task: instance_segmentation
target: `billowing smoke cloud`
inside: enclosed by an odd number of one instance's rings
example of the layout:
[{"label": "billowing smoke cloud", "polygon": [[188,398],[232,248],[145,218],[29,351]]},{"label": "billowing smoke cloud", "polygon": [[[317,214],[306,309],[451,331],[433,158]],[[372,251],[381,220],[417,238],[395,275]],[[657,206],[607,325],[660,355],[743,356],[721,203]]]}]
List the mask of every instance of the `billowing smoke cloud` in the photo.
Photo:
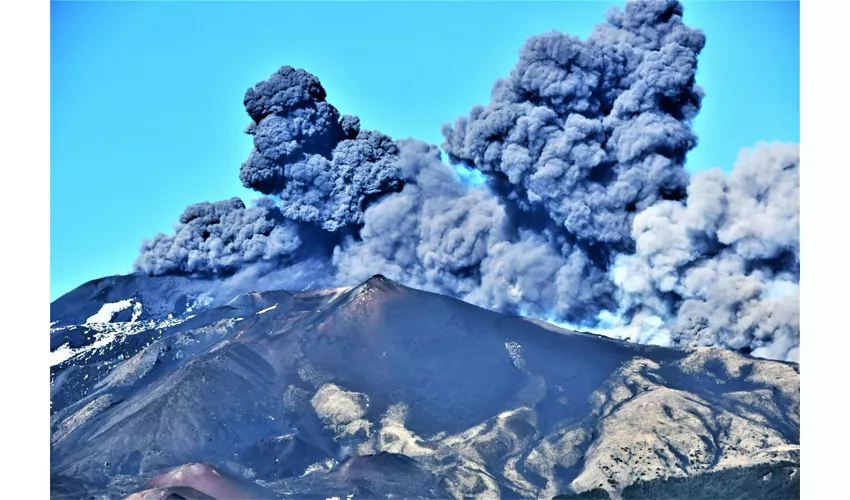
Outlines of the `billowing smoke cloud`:
[{"label": "billowing smoke cloud", "polygon": [[379,132],[360,130],[359,119],[349,115],[341,117],[337,109],[325,101],[326,93],[316,77],[304,71],[285,66],[269,78],[246,92],[244,104],[253,121],[245,131],[254,136],[254,148],[239,172],[244,186],[280,198],[282,214],[292,220],[314,223],[331,232],[363,224],[363,211],[371,200],[401,188],[400,172],[396,164],[398,148],[392,140]]},{"label": "billowing smoke cloud", "polygon": [[[379,272],[409,286],[449,294],[485,307],[597,328],[641,342],[688,345],[720,345],[768,357],[795,359],[799,343],[799,255],[798,148],[793,145],[763,145],[744,156],[729,177],[718,171],[699,173],[692,181],[683,166],[687,152],[697,144],[690,122],[700,109],[702,91],[695,83],[697,58],[705,43],[704,34],[683,24],[681,3],[639,0],[611,12],[586,40],[554,32],[531,38],[521,50],[516,68],[493,88],[491,101],[444,127],[444,148],[454,168],[442,162],[438,148],[413,139],[395,141],[377,131],[361,130],[358,117],[339,115],[316,76],[287,66],[247,91],[243,102],[252,120],[246,131],[254,137],[254,148],[239,174],[243,184],[267,196],[249,209],[237,200],[188,207],[173,235],[160,235],[144,244],[136,267],[151,274],[176,273],[227,278],[221,290],[243,289],[247,281],[267,287],[311,287],[353,284]],[[470,172],[482,173],[487,183],[471,185]]]},{"label": "billowing smoke cloud", "polygon": [[668,325],[673,342],[691,345],[721,345],[744,350],[763,357],[797,359],[799,342],[799,146],[774,142],[743,151],[730,177],[717,170],[697,173],[690,185],[686,203],[661,202],[641,212],[634,220],[633,237],[637,243],[635,253],[619,257],[613,274],[623,293],[622,306],[630,312],[647,312],[662,318],[671,318]]},{"label": "billowing smoke cloud", "polygon": [[187,207],[173,236],[160,234],[144,243],[135,267],[150,274],[178,273],[205,276],[228,276],[248,265],[259,264],[267,270],[289,266],[305,258],[315,261],[329,258],[333,248],[345,234],[357,233],[363,225],[363,210],[382,195],[400,190],[403,185],[397,163],[398,147],[389,137],[376,131],[360,130],[359,118],[349,115],[343,116],[325,100],[326,94],[318,79],[305,71],[284,66],[269,78],[246,91],[244,105],[252,121],[245,131],[254,136],[254,147],[240,171],[242,184],[266,195],[256,207],[247,208],[239,198],[213,203],[202,203]]},{"label": "billowing smoke cloud", "polygon": [[[609,263],[615,254],[633,249],[630,231],[634,214],[660,200],[683,198],[689,178],[683,167],[686,152],[697,143],[689,122],[699,110],[702,92],[695,84],[697,56],[705,44],[703,34],[682,24],[682,7],[678,2],[629,2],[623,12],[610,13],[607,24],[599,25],[586,41],[556,32],[531,38],[522,49],[517,65],[509,77],[496,83],[490,105],[473,108],[469,116],[459,118],[453,126],[444,126],[445,148],[451,159],[489,174],[494,190],[517,207],[519,221],[531,227],[544,225],[561,241],[560,252],[571,264],[560,272],[568,285],[552,292],[570,295],[572,287],[593,288],[595,295],[582,294],[584,306],[578,313],[592,315],[613,306],[615,288],[604,283]],[[555,313],[573,321],[579,320],[561,306]]]},{"label": "billowing smoke cloud", "polygon": [[400,164],[408,180],[402,191],[388,196],[366,211],[364,227],[359,240],[349,237],[334,253],[334,262],[343,282],[360,282],[379,271],[394,280],[413,286],[454,295],[465,295],[478,286],[481,265],[494,243],[508,239],[510,232],[509,221],[502,205],[485,187],[470,188],[459,181],[452,169],[440,161],[439,151],[433,146],[414,140],[400,141]]},{"label": "billowing smoke cloud", "polygon": [[171,274],[193,274],[219,276],[230,275],[247,265],[263,261],[284,262],[296,252],[302,243],[295,223],[284,219],[278,210],[266,200],[248,209],[239,198],[212,203],[204,202],[189,206],[181,215],[174,235],[159,234],[154,238],[143,243],[136,267],[150,275]]}]

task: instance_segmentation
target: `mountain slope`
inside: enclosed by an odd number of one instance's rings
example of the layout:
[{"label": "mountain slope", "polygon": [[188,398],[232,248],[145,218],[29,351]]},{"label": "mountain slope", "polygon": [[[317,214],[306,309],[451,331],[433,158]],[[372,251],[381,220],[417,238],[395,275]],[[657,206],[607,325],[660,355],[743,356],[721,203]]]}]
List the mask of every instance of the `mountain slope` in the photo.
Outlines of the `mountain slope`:
[{"label": "mountain slope", "polygon": [[[91,495],[120,496],[153,488],[147,481],[185,463],[205,462],[274,495],[325,498],[330,496],[479,497],[546,497],[601,488],[616,496],[630,483],[763,463],[799,463],[799,367],[795,364],[760,360],[713,348],[683,350],[635,345],[484,310],[455,299],[407,288],[378,275],[358,286],[311,292],[274,291],[197,301],[211,285],[182,278],[171,284],[137,275],[119,287],[105,285],[128,277],[107,278],[98,290],[89,283],[54,302],[51,311],[60,327],[51,329],[51,350],[64,353],[51,368],[51,467],[53,496],[72,498],[82,489]],[[151,306],[148,315],[81,324],[97,308],[134,297]],[[200,487],[171,481],[166,488],[185,487],[215,497]]]}]

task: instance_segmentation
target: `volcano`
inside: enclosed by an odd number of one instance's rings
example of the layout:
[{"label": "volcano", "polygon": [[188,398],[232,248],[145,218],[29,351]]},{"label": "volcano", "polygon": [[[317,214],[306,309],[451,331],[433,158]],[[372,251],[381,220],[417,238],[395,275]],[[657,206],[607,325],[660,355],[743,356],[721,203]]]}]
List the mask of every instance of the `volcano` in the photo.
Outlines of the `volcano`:
[{"label": "volcano", "polygon": [[134,275],[103,278],[86,284],[51,303],[51,498],[500,498],[572,496],[593,493],[618,498],[627,494],[631,485],[703,477],[741,468],[774,467],[793,476],[799,468],[799,364],[758,359],[716,347],[679,349],[635,344],[565,329],[540,321],[492,312],[449,297],[405,287],[377,274],[358,286],[311,291],[258,291],[230,297],[211,294],[211,282],[189,278]]}]

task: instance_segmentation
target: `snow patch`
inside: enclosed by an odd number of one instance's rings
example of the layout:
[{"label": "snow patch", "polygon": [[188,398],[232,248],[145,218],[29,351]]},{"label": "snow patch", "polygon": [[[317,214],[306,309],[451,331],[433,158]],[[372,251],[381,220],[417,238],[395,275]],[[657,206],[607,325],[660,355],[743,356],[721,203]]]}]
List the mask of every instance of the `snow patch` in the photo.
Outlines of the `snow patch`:
[{"label": "snow patch", "polygon": [[61,363],[66,360],[74,356],[78,351],[72,350],[67,343],[50,352],[50,366],[54,366]]},{"label": "snow patch", "polygon": [[305,472],[300,477],[304,477],[312,473],[321,471],[326,472],[332,469],[337,463],[335,459],[328,458],[326,460],[312,464],[306,468]]},{"label": "snow patch", "polygon": [[274,305],[265,309],[261,310],[256,313],[258,315],[260,315],[275,309],[279,305],[277,304]]},{"label": "snow patch", "polygon": [[137,321],[140,316],[141,316],[143,308],[143,304],[140,302],[135,302],[133,305],[133,311],[132,316],[130,321],[133,322]]},{"label": "snow patch", "polygon": [[107,323],[111,322],[113,316],[117,313],[131,307],[132,303],[132,299],[126,299],[118,302],[103,304],[98,312],[87,319],[85,324],[100,323]]},{"label": "snow patch", "polygon": [[[84,326],[96,332],[94,335],[95,341],[87,345],[72,349],[67,342],[50,352],[51,367],[78,355],[93,351],[100,348],[108,346],[117,340],[122,340],[127,337],[147,330],[168,328],[179,324],[194,317],[190,316],[180,319],[169,319],[158,321],[150,320],[146,321],[120,322],[115,323],[105,322],[88,323]],[[75,329],[77,325],[51,330]]]}]

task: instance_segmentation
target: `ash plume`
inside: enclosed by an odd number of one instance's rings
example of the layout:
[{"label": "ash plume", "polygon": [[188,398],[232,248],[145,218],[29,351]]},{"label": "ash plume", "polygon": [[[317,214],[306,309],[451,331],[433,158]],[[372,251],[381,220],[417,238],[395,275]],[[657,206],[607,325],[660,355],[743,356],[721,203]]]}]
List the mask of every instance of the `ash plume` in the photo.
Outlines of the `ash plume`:
[{"label": "ash plume", "polygon": [[[577,273],[604,280],[613,255],[633,249],[630,228],[634,214],[662,199],[682,199],[689,179],[683,167],[686,152],[697,144],[690,122],[700,108],[702,91],[695,83],[697,56],[706,42],[702,33],[682,24],[682,6],[676,1],[628,2],[623,12],[610,12],[607,24],[599,25],[586,41],[556,31],[529,39],[520,52],[519,61],[509,77],[495,83],[490,104],[473,108],[468,117],[460,117],[453,126],[444,126],[444,146],[451,160],[484,172],[495,190],[517,207],[519,223],[538,225],[544,216],[552,235],[562,240],[560,254],[571,259],[573,267],[588,267]],[[588,313],[612,307],[614,286],[596,286],[597,295],[589,298]]]},{"label": "ash plume", "polygon": [[[683,8],[676,0],[635,0],[610,13],[585,41],[556,31],[531,38],[520,51],[515,70],[494,85],[489,105],[476,107],[443,130],[450,165],[441,161],[439,148],[414,139],[395,140],[377,131],[361,130],[359,119],[333,108],[317,76],[286,66],[247,91],[244,100],[254,147],[239,173],[243,184],[265,195],[255,207],[246,207],[239,199],[189,206],[172,235],[159,235],[144,243],[136,268],[151,274],[175,273],[221,278],[220,290],[230,292],[255,284],[268,288],[321,287],[353,284],[379,273],[408,286],[451,295],[484,307],[605,331],[641,342],[686,345],[718,345],[766,357],[796,359],[799,342],[799,255],[798,148],[794,145],[761,145],[744,155],[730,176],[714,170],[690,177],[684,167],[686,155],[698,142],[690,124],[700,109],[703,92],[695,83],[697,59],[706,41],[702,32],[682,24]],[[471,185],[463,179],[475,171],[486,178],[485,185]]]},{"label": "ash plume", "polygon": [[376,273],[376,269],[391,279],[427,290],[459,296],[473,292],[479,286],[481,264],[496,243],[509,240],[511,233],[511,225],[503,206],[485,187],[470,187],[460,182],[455,172],[441,161],[437,148],[416,140],[399,141],[401,166],[410,180],[400,192],[388,196],[365,212],[365,224],[359,239],[347,238],[334,252],[334,261],[341,281],[358,282]]},{"label": "ash plume", "polygon": [[727,176],[717,169],[695,174],[686,202],[661,202],[645,210],[635,218],[633,231],[637,251],[620,257],[614,271],[615,280],[623,292],[622,306],[632,312],[637,311],[667,318],[673,343],[689,345],[718,345],[746,351],[762,357],[797,360],[799,355],[799,162],[799,145],[771,143],[743,151],[731,175]]},{"label": "ash plume", "polygon": [[150,275],[175,274],[214,276],[230,275],[247,265],[263,261],[281,262],[292,256],[302,244],[295,222],[285,220],[274,206],[264,202],[248,209],[238,197],[213,203],[204,202],[188,206],[181,215],[173,235],[158,234],[153,239],[143,242],[140,255],[135,264],[136,268]]},{"label": "ash plume", "polygon": [[370,200],[400,189],[402,184],[396,161],[399,149],[390,138],[376,131],[360,130],[359,118],[348,115],[341,117],[337,109],[325,101],[326,94],[317,77],[302,70],[284,66],[267,80],[259,83],[247,91],[243,101],[252,121],[245,131],[254,137],[254,147],[248,159],[241,167],[240,175],[243,185],[279,199],[283,215],[292,220],[314,223],[331,232],[362,225],[363,212]]}]

